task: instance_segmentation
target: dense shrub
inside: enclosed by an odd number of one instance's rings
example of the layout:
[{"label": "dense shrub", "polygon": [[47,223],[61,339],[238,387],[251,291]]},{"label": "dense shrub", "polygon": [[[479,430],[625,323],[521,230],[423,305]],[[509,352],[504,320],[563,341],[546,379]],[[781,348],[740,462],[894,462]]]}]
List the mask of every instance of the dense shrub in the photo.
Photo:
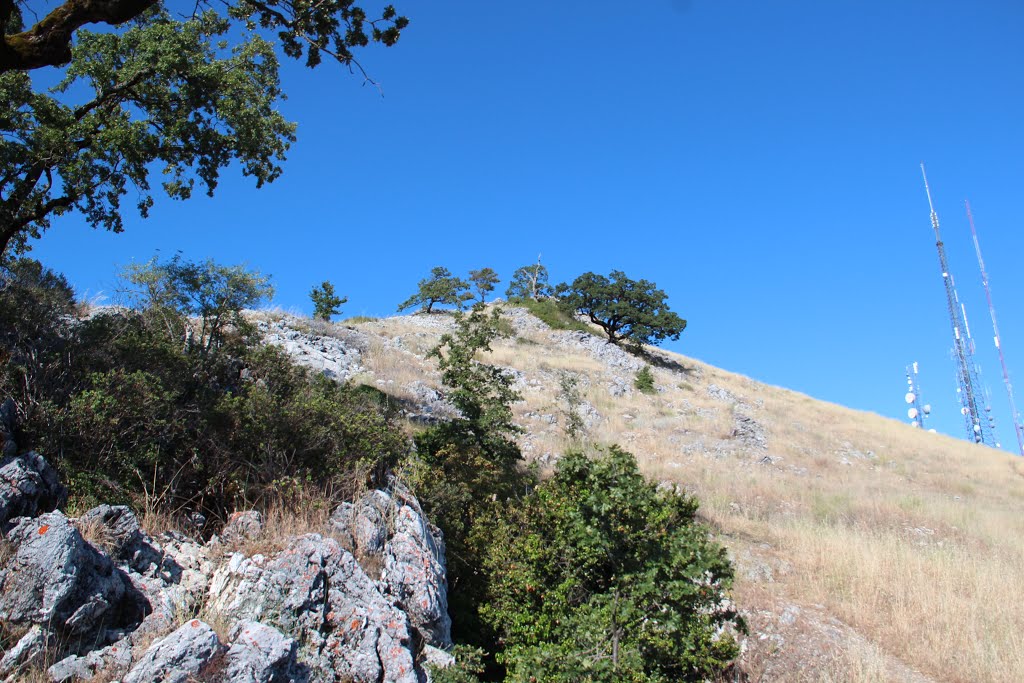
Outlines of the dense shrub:
[{"label": "dense shrub", "polygon": [[653,374],[649,366],[645,365],[637,372],[634,381],[634,387],[642,393],[647,394],[652,394],[656,393],[655,383]]},{"label": "dense shrub", "polygon": [[533,475],[521,469],[522,456],[515,440],[520,431],[514,422],[511,406],[520,396],[512,389],[512,378],[504,370],[479,362],[476,355],[489,351],[491,342],[502,336],[500,310],[485,312],[479,304],[468,314],[456,314],[456,331],[444,336],[430,355],[438,361],[448,398],[461,414],[456,419],[434,425],[416,436],[416,456],[406,468],[405,476],[416,492],[433,522],[443,530],[448,548],[448,575],[453,633],[466,642],[491,648],[494,642],[478,619],[477,609],[485,591],[479,568],[488,539],[486,529],[499,503],[522,493],[533,481]]},{"label": "dense shrub", "polygon": [[[363,389],[339,385],[294,365],[280,349],[261,346],[238,308],[267,287],[266,280],[235,268],[200,263],[198,271],[180,261],[171,270],[150,266],[133,271],[146,286],[143,309],[107,309],[79,322],[65,315],[12,316],[5,340],[4,391],[26,406],[21,446],[38,448],[54,461],[84,505],[92,502],[157,503],[172,512],[188,508],[218,515],[246,501],[251,503],[287,484],[339,491],[366,483],[379,483],[408,446],[378,396]],[[7,287],[0,291],[0,311],[71,311],[70,291],[59,277],[32,277],[32,288]],[[19,351],[18,340],[30,333],[41,339],[28,355]],[[26,371],[26,356],[37,369]],[[187,316],[195,311],[202,314],[198,321]],[[175,275],[169,283],[160,278]]]},{"label": "dense shrub", "polygon": [[17,400],[23,418],[35,412],[41,398],[37,388],[41,384],[58,386],[64,382],[65,368],[61,362],[62,352],[66,349],[72,315],[75,310],[74,292],[64,277],[46,268],[36,260],[24,258],[0,262],[0,360],[2,367],[0,374],[0,392]]},{"label": "dense shrub", "polygon": [[592,329],[582,322],[575,318],[573,314],[560,306],[556,300],[548,298],[537,300],[529,298],[514,298],[509,300],[511,304],[525,308],[536,317],[553,329],[560,330],[571,330],[592,333]]},{"label": "dense shrub", "polygon": [[554,476],[522,499],[505,504],[494,527],[483,566],[488,582],[487,598],[480,609],[486,623],[496,631],[503,648],[497,657],[508,667],[508,681],[700,681],[717,673],[738,653],[734,640],[720,631],[727,626],[742,627],[742,622],[725,597],[733,575],[724,549],[710,540],[708,530],[694,520],[698,504],[691,498],[658,489],[645,481],[631,455],[613,446],[593,459],[579,453],[566,454],[559,462]]}]

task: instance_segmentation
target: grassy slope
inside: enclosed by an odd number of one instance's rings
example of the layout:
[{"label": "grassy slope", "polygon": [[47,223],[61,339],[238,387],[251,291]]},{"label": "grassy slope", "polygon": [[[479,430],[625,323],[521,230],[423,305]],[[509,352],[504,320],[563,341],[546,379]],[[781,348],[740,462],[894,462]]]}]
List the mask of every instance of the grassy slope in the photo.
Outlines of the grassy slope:
[{"label": "grassy slope", "polygon": [[[678,364],[677,369],[653,368],[659,394],[648,396],[635,391],[615,398],[609,391],[612,375],[632,383],[633,373],[611,368],[587,350],[555,343],[562,338],[538,325],[519,325],[519,337],[498,343],[488,361],[522,371],[524,402],[515,409],[525,428],[524,451],[542,459],[565,448],[557,376],[562,369],[582,376],[584,398],[593,408],[588,437],[597,442],[618,442],[633,452],[651,478],[677,482],[699,497],[705,517],[736,560],[740,572],[734,596],[752,625],[742,664],[752,680],[919,681],[1024,681],[1024,606],[1016,597],[1024,577],[1024,461],[1000,452],[917,430],[896,421],[815,400],[672,354],[661,353]],[[437,387],[432,365],[421,357],[436,341],[443,318],[414,316],[359,323],[356,328],[377,338],[364,356],[368,380],[401,394],[403,385],[418,380]],[[767,445],[763,449],[733,436],[737,412],[750,417],[763,429]],[[382,342],[400,336],[405,352]],[[707,389],[711,384],[723,389],[737,401]]]}]

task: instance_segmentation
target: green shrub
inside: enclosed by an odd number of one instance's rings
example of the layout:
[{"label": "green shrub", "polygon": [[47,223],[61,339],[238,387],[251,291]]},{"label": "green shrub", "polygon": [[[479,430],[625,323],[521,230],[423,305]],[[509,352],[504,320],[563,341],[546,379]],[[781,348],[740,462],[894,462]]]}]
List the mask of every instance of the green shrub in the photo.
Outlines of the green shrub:
[{"label": "green shrub", "polygon": [[485,653],[476,648],[458,645],[453,648],[451,653],[455,659],[455,663],[447,667],[428,666],[430,673],[430,678],[433,683],[480,683],[479,674],[484,672],[483,658]]},{"label": "green shrub", "polygon": [[448,573],[450,608],[454,636],[472,644],[493,648],[493,640],[479,621],[477,608],[484,594],[480,565],[487,539],[486,528],[500,502],[517,495],[532,483],[533,475],[520,469],[522,456],[514,438],[520,433],[510,406],[521,397],[513,390],[511,377],[504,370],[476,361],[477,354],[489,351],[491,342],[502,336],[500,310],[485,311],[478,305],[468,314],[456,314],[456,331],[442,336],[440,343],[429,355],[437,359],[448,398],[460,414],[458,418],[432,426],[415,437],[416,455],[405,468],[404,476],[419,498],[432,522],[443,530],[448,551]]},{"label": "green shrub", "polygon": [[494,629],[502,646],[497,659],[508,667],[508,681],[576,682],[581,681],[702,681],[717,674],[739,653],[735,641],[721,630],[726,627],[744,628],[742,622],[725,597],[734,575],[724,549],[710,540],[708,530],[696,521],[697,503],[691,498],[660,490],[645,481],[631,455],[614,446],[592,458],[573,452],[559,460],[554,476],[524,497],[504,505],[493,528],[483,565],[488,584],[487,598],[480,610],[484,621]]},{"label": "green shrub", "polygon": [[66,383],[64,362],[71,327],[70,320],[75,310],[74,292],[64,277],[46,268],[38,261],[23,258],[0,262],[0,364],[0,390],[2,398],[13,397],[17,402],[23,418],[29,418],[34,414],[50,389],[57,390]]},{"label": "green shrub", "polygon": [[508,300],[510,304],[524,308],[551,328],[558,330],[571,330],[591,333],[594,331],[584,323],[576,319],[572,314],[560,306],[556,300],[549,298],[538,300],[526,298],[516,298]]},{"label": "green shrub", "polygon": [[634,381],[634,387],[643,394],[655,394],[656,390],[654,378],[653,374],[649,366],[645,365],[637,372]]},{"label": "green shrub", "polygon": [[[241,504],[254,502],[277,491],[282,480],[336,492],[380,482],[409,448],[402,432],[391,422],[393,414],[378,391],[339,385],[294,364],[280,348],[261,346],[237,308],[250,297],[220,291],[241,281],[246,292],[266,291],[245,273],[208,264],[198,267],[200,294],[175,276],[171,287],[161,266],[135,270],[148,289],[141,310],[116,309],[67,325],[61,316],[50,316],[41,330],[55,341],[34,355],[36,368],[29,372],[15,360],[16,344],[8,343],[3,369],[4,391],[24,400],[10,389],[18,381],[29,389],[33,409],[24,423],[19,445],[40,450],[52,460],[71,485],[71,495],[87,502],[155,503],[169,512],[187,508],[218,516]],[[199,332],[184,314],[193,310],[173,302],[194,292],[201,310],[214,317]],[[10,287],[0,293],[0,310],[26,306]],[[23,336],[40,330],[14,319],[9,335]]]}]

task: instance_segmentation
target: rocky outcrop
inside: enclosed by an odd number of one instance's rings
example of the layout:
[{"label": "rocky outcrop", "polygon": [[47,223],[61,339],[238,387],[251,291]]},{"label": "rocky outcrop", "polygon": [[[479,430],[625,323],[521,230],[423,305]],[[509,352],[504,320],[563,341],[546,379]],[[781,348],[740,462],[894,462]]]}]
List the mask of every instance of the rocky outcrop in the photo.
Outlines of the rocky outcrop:
[{"label": "rocky outcrop", "polygon": [[123,683],[186,683],[203,670],[220,652],[222,647],[217,635],[210,626],[199,620],[191,620],[163,638],[157,640],[151,645],[123,679]]},{"label": "rocky outcrop", "polygon": [[[0,681],[18,681],[27,670],[50,660],[47,679],[60,683],[106,676],[128,683],[204,680],[234,683],[372,682],[419,683],[427,679],[423,664],[449,664],[452,658],[442,649],[451,647],[443,539],[410,493],[394,482],[388,491],[374,491],[337,509],[323,534],[309,534],[285,541],[283,550],[265,555],[234,552],[262,534],[262,520],[253,510],[234,514],[218,537],[205,544],[174,531],[150,538],[128,507],[101,505],[72,520],[58,510],[10,519],[0,558],[0,621],[9,628],[24,628],[24,635],[0,656]],[[13,457],[21,484],[5,488],[8,511],[31,512],[54,500],[47,464],[36,455]]]},{"label": "rocky outcrop", "polygon": [[337,381],[346,381],[362,371],[360,343],[364,335],[356,331],[335,329],[335,336],[320,335],[295,329],[296,321],[287,319],[278,321],[259,321],[256,326],[262,334],[265,343],[280,347],[298,364],[309,368]]},{"label": "rocky outcrop", "polygon": [[24,516],[31,516],[56,509],[66,499],[66,490],[60,483],[57,473],[41,455],[31,451],[24,454],[7,456],[0,460],[0,530],[7,531],[11,525],[11,520]]},{"label": "rocky outcrop", "polygon": [[299,665],[296,660],[298,645],[296,641],[286,637],[276,629],[261,623],[243,620],[236,623],[230,635],[231,645],[225,654],[223,668],[223,683],[278,683],[308,681],[308,671],[305,666]]},{"label": "rocky outcrop", "polygon": [[407,683],[417,683],[412,633],[407,616],[387,600],[349,552],[332,539],[314,533],[297,538],[292,546],[271,559],[258,555],[248,558],[236,552],[213,576],[207,609],[230,621],[271,619],[282,632],[303,642],[303,658],[315,680],[340,683],[347,680],[374,682],[383,680]]},{"label": "rocky outcrop", "polygon": [[123,571],[116,568],[110,558],[93,548],[61,512],[50,512],[35,518],[20,518],[5,539],[16,549],[0,571],[0,620],[13,624],[38,625],[55,631],[64,638],[106,644],[117,630],[137,626],[148,611],[148,604]]},{"label": "rocky outcrop", "polygon": [[349,549],[371,566],[380,568],[379,586],[388,600],[405,612],[417,633],[425,643],[442,648],[451,647],[451,623],[448,613],[445,567],[445,547],[440,531],[428,523],[416,499],[401,486],[393,485],[390,492],[374,490],[354,504],[346,503],[339,507],[330,519],[335,531],[340,534]]}]

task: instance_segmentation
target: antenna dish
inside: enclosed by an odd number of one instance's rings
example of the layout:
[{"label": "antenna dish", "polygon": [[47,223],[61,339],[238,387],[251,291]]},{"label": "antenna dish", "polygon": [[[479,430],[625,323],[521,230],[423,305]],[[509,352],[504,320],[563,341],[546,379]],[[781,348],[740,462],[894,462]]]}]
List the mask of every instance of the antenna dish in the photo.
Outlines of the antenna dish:
[{"label": "antenna dish", "polygon": [[919,412],[916,408],[910,408],[907,412],[908,417],[912,420],[916,420],[918,416]]},{"label": "antenna dish", "polygon": [[914,401],[916,397],[914,393],[912,392],[908,392],[905,396],[905,400],[907,404],[912,404]]},{"label": "antenna dish", "polygon": [[927,415],[925,416],[930,415],[931,412],[931,408],[930,404],[925,404],[922,409],[924,414]]}]

